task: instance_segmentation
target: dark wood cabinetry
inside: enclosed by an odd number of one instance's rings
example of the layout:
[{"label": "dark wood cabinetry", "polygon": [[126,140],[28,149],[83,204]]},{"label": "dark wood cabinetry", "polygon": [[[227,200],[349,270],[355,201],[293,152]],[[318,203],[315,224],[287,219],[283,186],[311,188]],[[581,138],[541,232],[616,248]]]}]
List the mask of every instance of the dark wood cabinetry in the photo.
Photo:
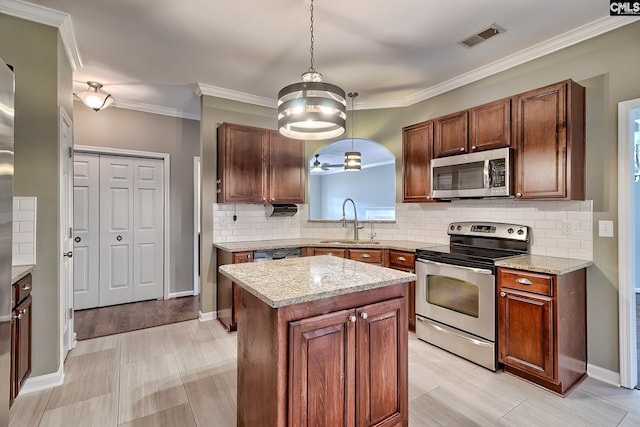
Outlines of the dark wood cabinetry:
[{"label": "dark wood cabinetry", "polygon": [[238,425],[291,426],[408,426],[408,363],[407,352],[408,340],[406,314],[406,285],[402,284],[279,308],[270,307],[240,287],[241,308],[239,322],[253,322],[251,328],[238,328],[238,408]]},{"label": "dark wood cabinetry", "polygon": [[514,115],[515,143],[516,143],[515,184],[516,198],[529,199],[551,199],[584,200],[585,196],[585,135],[584,131],[585,121],[585,88],[570,80],[515,96]]},{"label": "dark wood cabinetry", "polygon": [[511,98],[506,98],[475,107],[469,110],[469,150],[470,152],[507,147],[511,146]]},{"label": "dark wood cabinetry", "polygon": [[301,142],[287,138],[274,131],[242,125],[224,123],[218,129],[218,203],[304,203],[305,174],[304,163],[304,146]]},{"label": "dark wood cabinetry", "polygon": [[[389,267],[395,269],[415,273],[415,253],[393,250],[389,250]],[[415,281],[408,282],[408,326],[410,331],[415,332],[416,324],[415,297]]]},{"label": "dark wood cabinetry", "polygon": [[498,339],[499,361],[504,364],[504,370],[515,374],[560,394],[565,394],[586,375],[586,277],[584,269],[561,275],[550,275],[503,268],[498,269]]},{"label": "dark wood cabinetry", "polygon": [[[216,297],[217,305],[217,318],[228,331],[235,331],[237,328],[237,316],[238,286],[227,277],[218,272],[217,275],[217,293]],[[228,264],[235,264],[249,262],[253,262],[253,251],[239,252],[228,252],[217,248],[217,266]]]},{"label": "dark wood cabinetry", "polygon": [[468,152],[468,111],[462,111],[434,119],[434,130],[433,157],[435,158],[458,154],[462,154]]},{"label": "dark wood cabinetry", "polygon": [[11,321],[11,360],[10,383],[10,402],[12,403],[15,398],[19,393],[21,388],[31,371],[32,311],[32,296],[30,295],[32,283],[32,275],[28,274],[13,285],[14,300],[14,304]]},{"label": "dark wood cabinetry", "polygon": [[403,128],[403,202],[427,202],[432,201],[431,195],[431,186],[430,165],[433,154],[433,121],[427,121]]},{"label": "dark wood cabinetry", "polygon": [[380,265],[384,265],[384,258],[382,249],[349,249],[348,254],[349,259],[369,263]]}]

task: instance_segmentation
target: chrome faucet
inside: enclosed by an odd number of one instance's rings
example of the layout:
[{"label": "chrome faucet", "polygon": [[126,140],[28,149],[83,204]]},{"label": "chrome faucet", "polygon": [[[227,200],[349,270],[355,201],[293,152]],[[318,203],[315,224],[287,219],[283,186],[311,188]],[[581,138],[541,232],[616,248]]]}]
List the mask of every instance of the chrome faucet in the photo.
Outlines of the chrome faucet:
[{"label": "chrome faucet", "polygon": [[363,228],[363,226],[359,226],[358,223],[356,205],[353,199],[349,198],[347,198],[343,201],[342,208],[342,215],[343,213],[342,222],[342,227],[347,227],[346,223],[345,206],[347,202],[347,201],[351,201],[353,205],[354,215],[354,241],[358,241],[358,229]]}]

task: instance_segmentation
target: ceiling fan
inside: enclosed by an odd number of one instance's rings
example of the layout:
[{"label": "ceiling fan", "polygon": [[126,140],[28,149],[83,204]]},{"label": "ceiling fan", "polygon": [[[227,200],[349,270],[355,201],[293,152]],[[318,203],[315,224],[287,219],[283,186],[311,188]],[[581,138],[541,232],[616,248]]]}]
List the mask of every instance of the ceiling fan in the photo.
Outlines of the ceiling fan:
[{"label": "ceiling fan", "polygon": [[337,164],[321,163],[319,160],[319,154],[316,154],[315,157],[316,158],[313,164],[313,169],[320,169],[324,171],[326,171],[330,169],[331,168],[344,167],[344,164]]}]

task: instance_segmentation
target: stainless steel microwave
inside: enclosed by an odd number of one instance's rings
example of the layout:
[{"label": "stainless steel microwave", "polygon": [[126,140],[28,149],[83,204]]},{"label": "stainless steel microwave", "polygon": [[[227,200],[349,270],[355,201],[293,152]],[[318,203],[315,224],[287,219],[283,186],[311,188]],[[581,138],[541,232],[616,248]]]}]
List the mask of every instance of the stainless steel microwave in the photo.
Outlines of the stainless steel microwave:
[{"label": "stainless steel microwave", "polygon": [[431,197],[438,199],[467,198],[502,197],[512,196],[512,156],[511,151],[509,147],[435,159],[431,160]]}]

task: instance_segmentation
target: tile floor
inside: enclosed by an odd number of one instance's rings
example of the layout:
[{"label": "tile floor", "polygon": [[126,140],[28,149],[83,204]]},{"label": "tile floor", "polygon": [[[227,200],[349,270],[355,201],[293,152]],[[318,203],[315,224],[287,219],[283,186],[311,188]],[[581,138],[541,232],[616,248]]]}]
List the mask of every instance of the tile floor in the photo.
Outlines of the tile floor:
[{"label": "tile floor", "polygon": [[[18,396],[10,412],[10,427],[60,426],[69,427],[81,426],[180,427],[202,426],[223,427],[236,425],[236,334],[227,334],[217,321],[202,322],[193,320],[158,327],[83,341],[70,353],[65,364],[66,379],[64,385],[54,389]],[[418,340],[410,333],[409,352],[409,425],[413,427],[424,426],[640,426],[640,391],[621,389],[589,378],[565,399],[502,372],[493,373]]]}]

